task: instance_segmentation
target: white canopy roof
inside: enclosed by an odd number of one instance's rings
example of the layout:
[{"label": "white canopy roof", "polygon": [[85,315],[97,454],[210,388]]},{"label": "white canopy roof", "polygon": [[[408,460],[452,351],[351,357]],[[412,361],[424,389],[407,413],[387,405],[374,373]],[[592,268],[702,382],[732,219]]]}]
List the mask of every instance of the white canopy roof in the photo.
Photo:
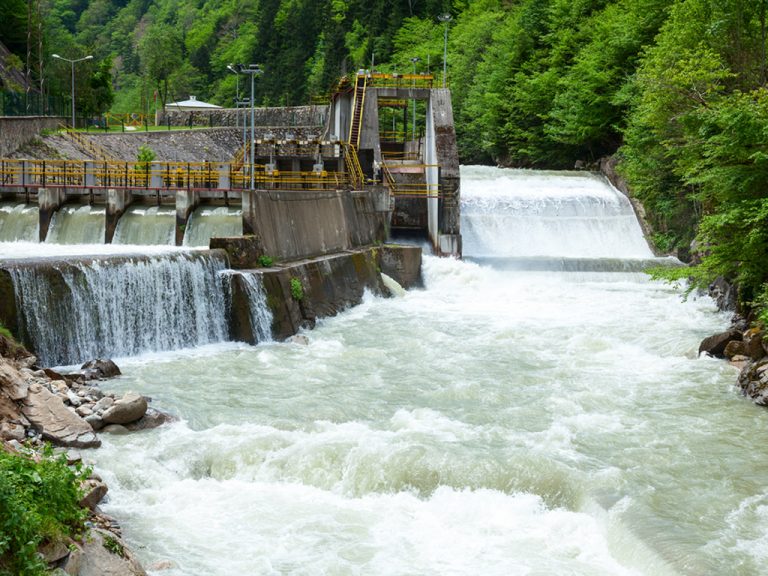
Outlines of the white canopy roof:
[{"label": "white canopy roof", "polygon": [[166,108],[189,109],[217,109],[222,107],[213,104],[197,100],[195,96],[190,96],[188,100],[174,102],[166,104]]}]

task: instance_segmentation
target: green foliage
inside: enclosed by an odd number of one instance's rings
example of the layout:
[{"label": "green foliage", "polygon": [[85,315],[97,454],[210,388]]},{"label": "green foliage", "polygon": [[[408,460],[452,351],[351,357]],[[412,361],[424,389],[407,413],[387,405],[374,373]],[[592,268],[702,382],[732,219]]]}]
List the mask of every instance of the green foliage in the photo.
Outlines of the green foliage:
[{"label": "green foliage", "polygon": [[121,544],[117,539],[108,535],[104,535],[103,543],[103,547],[110,552],[122,558],[126,556],[124,547]]},{"label": "green foliage", "polygon": [[271,257],[266,255],[263,255],[259,256],[258,261],[259,265],[263,267],[270,267],[273,265],[274,261],[275,260]]},{"label": "green foliage", "polygon": [[304,296],[304,291],[303,286],[300,279],[293,277],[290,281],[291,294],[293,299],[297,301],[303,300]]},{"label": "green foliage", "polygon": [[48,541],[57,541],[69,537],[78,538],[84,533],[87,511],[78,505],[82,495],[80,484],[87,476],[89,471],[79,468],[73,470],[67,466],[65,457],[54,458],[49,447],[39,460],[30,455],[11,454],[0,450],[0,575],[41,576],[47,573],[45,565],[37,553],[38,545]]},{"label": "green foliage", "polygon": [[11,332],[6,327],[1,324],[0,325],[0,336],[2,336],[14,342],[15,342],[15,340]]},{"label": "green foliage", "polygon": [[142,163],[148,163],[154,161],[156,157],[156,154],[152,148],[146,145],[141,145],[138,150],[137,157],[137,162]]}]

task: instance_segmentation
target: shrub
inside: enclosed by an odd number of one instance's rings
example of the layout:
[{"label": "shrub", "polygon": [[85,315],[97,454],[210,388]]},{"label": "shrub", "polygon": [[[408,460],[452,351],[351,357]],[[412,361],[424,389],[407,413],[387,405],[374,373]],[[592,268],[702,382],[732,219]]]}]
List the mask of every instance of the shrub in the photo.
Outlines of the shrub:
[{"label": "shrub", "polygon": [[10,453],[0,450],[0,575],[39,576],[46,574],[46,565],[37,552],[38,546],[46,542],[81,536],[85,529],[86,510],[79,505],[82,495],[81,483],[87,478],[90,471],[79,466],[73,469],[67,465],[65,456],[54,458],[50,447],[46,447],[40,457],[23,454]]},{"label": "shrub", "polygon": [[261,255],[258,259],[259,265],[263,267],[270,267],[274,264],[274,259],[266,255]]},{"label": "shrub", "polygon": [[291,290],[291,294],[294,300],[301,301],[304,297],[304,293],[302,284],[299,278],[291,278],[290,282]]}]

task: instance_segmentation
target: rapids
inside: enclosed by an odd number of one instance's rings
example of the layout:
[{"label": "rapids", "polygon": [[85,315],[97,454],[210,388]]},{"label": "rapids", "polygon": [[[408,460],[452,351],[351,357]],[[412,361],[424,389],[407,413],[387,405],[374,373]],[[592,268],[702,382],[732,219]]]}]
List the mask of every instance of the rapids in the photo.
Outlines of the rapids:
[{"label": "rapids", "polygon": [[[104,510],[120,519],[127,539],[147,564],[169,560],[173,568],[150,572],[157,575],[538,575],[764,575],[768,534],[768,415],[734,392],[735,370],[722,362],[696,356],[699,339],[728,324],[707,297],[684,300],[675,288],[603,263],[605,259],[631,263],[652,258],[625,198],[597,177],[469,167],[463,170],[463,225],[466,261],[425,257],[425,288],[389,300],[368,296],[362,305],[319,323],[306,346],[297,343],[219,344],[168,353],[149,354],[120,361],[125,376],[102,385],[120,391],[135,389],[181,419],[174,424],[140,434],[103,437],[104,446],[95,453],[96,467],[111,488]],[[517,258],[532,264],[525,272],[502,265]],[[553,259],[580,262],[569,268],[546,266]]]}]

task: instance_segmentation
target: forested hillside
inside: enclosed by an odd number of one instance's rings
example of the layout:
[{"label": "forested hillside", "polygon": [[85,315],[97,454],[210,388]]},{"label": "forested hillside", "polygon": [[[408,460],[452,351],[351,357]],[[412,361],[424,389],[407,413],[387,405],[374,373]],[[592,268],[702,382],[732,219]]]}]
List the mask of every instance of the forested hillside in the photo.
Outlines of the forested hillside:
[{"label": "forested hillside", "polygon": [[93,114],[109,108],[121,112],[146,111],[167,101],[192,95],[222,105],[231,105],[235,92],[236,76],[227,70],[228,63],[259,63],[265,71],[258,81],[255,99],[263,105],[300,104],[328,94],[342,74],[372,65],[383,71],[411,71],[411,57],[419,57],[418,70],[438,71],[442,67],[444,26],[435,18],[446,11],[454,17],[449,24],[448,67],[463,163],[491,162],[509,165],[564,168],[619,152],[620,168],[649,211],[661,249],[686,249],[697,231],[706,256],[699,270],[704,283],[719,273],[739,280],[745,303],[764,298],[768,266],[768,97],[766,93],[766,0],[296,0],[0,0],[0,35],[23,67],[31,37],[33,78],[43,76],[50,90],[68,94],[69,66],[49,58],[53,51],[73,58],[92,52],[95,60],[78,65],[78,83],[84,109]]}]

